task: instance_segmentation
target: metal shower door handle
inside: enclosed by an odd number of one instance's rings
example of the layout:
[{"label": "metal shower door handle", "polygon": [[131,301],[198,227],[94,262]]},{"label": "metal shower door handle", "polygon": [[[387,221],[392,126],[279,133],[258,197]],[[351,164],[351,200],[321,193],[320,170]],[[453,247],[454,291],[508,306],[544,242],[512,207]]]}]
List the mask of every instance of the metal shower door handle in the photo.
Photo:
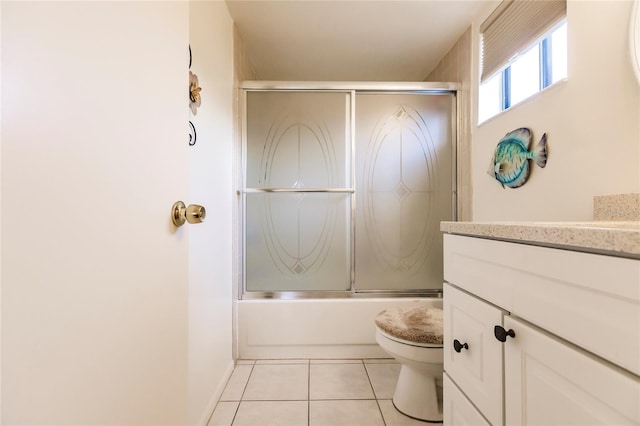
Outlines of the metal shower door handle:
[{"label": "metal shower door handle", "polygon": [[182,201],[178,201],[172,205],[171,218],[173,223],[176,227],[180,227],[186,222],[193,224],[202,222],[206,216],[206,210],[203,206],[192,204],[187,207]]}]

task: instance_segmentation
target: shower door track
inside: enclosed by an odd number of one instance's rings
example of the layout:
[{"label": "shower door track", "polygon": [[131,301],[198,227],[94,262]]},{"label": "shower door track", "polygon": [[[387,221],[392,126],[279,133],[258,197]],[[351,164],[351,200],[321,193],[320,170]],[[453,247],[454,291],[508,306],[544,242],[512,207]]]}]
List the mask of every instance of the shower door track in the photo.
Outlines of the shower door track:
[{"label": "shower door track", "polygon": [[461,88],[461,84],[456,82],[344,82],[321,82],[307,81],[293,82],[271,81],[243,81],[240,86],[241,90],[257,91],[261,90],[296,91],[334,91],[347,92],[351,91],[368,92],[372,91],[377,92],[391,93],[395,92],[404,93],[408,92],[421,93],[445,93],[458,92]]},{"label": "shower door track", "polygon": [[[454,220],[458,217],[457,195],[459,183],[457,177],[457,154],[459,150],[459,135],[460,97],[461,83],[453,82],[352,82],[348,81],[338,82],[298,81],[285,82],[281,81],[244,81],[239,84],[241,108],[241,156],[242,160],[240,180],[242,188],[237,191],[237,195],[241,197],[249,193],[342,193],[355,195],[355,188],[246,188],[245,182],[246,170],[246,117],[247,93],[264,91],[321,92],[339,92],[351,94],[351,132],[352,162],[354,157],[355,143],[355,93],[410,94],[453,94],[455,98],[455,105],[452,112],[456,117],[452,122],[452,131],[454,138],[452,145],[453,168],[452,179],[452,200]],[[246,291],[244,243],[240,242],[240,248],[242,261],[238,277],[240,286],[238,296],[240,300],[271,299],[291,300],[300,299],[342,299],[349,298],[442,297],[442,289],[417,289],[369,290],[357,289],[355,285],[355,265],[351,264],[351,282],[350,289],[346,290]],[[244,199],[241,203],[241,215],[245,221]],[[244,228],[240,227],[240,241],[244,241]],[[350,255],[355,256],[353,245]],[[355,176],[351,175],[351,182],[355,182]],[[352,240],[354,231],[352,226]]]},{"label": "shower door track", "polygon": [[241,192],[246,193],[288,193],[286,192],[295,193],[305,192],[310,193],[353,193],[356,191],[351,188],[246,188]]}]

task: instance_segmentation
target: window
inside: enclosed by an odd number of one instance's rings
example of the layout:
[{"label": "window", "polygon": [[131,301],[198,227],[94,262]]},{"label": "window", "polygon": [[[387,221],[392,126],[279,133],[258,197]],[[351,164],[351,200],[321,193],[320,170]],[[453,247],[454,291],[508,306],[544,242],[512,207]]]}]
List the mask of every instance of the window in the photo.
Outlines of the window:
[{"label": "window", "polygon": [[545,88],[567,77],[567,24],[564,20],[560,25],[556,27],[544,38],[517,55],[503,69],[481,83],[479,93],[478,121],[481,123],[514,105],[519,103]]}]

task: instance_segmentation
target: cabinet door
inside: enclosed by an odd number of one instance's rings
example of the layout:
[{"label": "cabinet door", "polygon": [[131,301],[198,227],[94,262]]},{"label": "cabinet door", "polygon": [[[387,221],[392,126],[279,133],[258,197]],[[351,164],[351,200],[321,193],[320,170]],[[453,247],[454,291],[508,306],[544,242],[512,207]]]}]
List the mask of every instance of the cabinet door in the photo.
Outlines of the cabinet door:
[{"label": "cabinet door", "polygon": [[512,317],[506,317],[504,328],[514,330],[515,338],[505,341],[505,400],[507,424],[538,425],[613,425],[640,424],[640,378],[603,361],[554,337]]},{"label": "cabinet door", "polygon": [[443,422],[445,426],[491,426],[482,416],[466,397],[446,374],[444,374],[443,385]]},{"label": "cabinet door", "polygon": [[[492,424],[498,426],[503,424],[502,381],[502,347],[493,334],[494,325],[502,325],[502,311],[493,306],[450,285],[445,284],[443,301],[444,317],[444,368],[450,377]],[[456,341],[461,345],[466,344],[466,348],[459,348],[460,352],[456,351],[454,345]]]}]

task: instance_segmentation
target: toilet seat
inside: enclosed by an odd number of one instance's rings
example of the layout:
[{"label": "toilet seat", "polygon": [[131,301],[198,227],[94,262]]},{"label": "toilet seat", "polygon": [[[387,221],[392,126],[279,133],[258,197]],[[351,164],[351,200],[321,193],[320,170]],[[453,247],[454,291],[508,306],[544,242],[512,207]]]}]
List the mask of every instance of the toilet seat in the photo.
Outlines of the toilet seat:
[{"label": "toilet seat", "polygon": [[421,348],[430,349],[428,348],[437,349],[441,349],[443,346],[443,344],[437,344],[425,343],[415,342],[399,338],[392,335],[386,332],[378,326],[377,331],[386,338],[395,342],[402,344],[416,347]]},{"label": "toilet seat", "polygon": [[383,310],[376,316],[375,321],[377,328],[390,338],[398,342],[418,346],[423,344],[443,346],[443,310],[429,305],[422,304],[418,306],[396,308]]}]

